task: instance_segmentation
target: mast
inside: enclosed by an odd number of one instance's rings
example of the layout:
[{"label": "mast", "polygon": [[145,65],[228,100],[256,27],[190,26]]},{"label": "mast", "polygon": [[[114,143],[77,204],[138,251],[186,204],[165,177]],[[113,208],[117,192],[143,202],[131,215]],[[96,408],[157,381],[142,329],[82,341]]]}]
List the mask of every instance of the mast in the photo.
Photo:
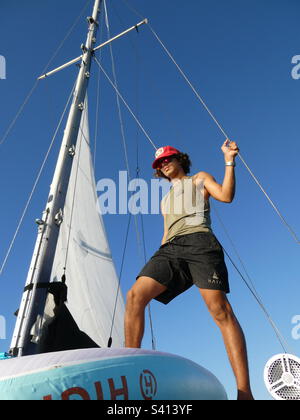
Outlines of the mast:
[{"label": "mast", "polygon": [[89,27],[86,43],[82,47],[83,53],[72,104],[70,110],[50,190],[49,196],[42,217],[38,222],[38,233],[33,254],[19,311],[11,345],[11,353],[15,356],[22,356],[36,353],[36,345],[31,342],[30,332],[38,317],[43,315],[50,279],[60,227],[63,222],[63,210],[69,183],[74,153],[76,153],[76,143],[89,80],[92,57],[98,26],[98,19],[102,0],[95,0],[92,16],[88,17]]}]

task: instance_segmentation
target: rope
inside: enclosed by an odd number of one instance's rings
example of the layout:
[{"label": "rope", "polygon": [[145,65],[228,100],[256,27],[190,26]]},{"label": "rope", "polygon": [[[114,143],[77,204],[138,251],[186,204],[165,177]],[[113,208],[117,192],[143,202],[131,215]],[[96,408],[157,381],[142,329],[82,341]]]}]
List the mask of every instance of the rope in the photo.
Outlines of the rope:
[{"label": "rope", "polygon": [[[229,137],[219,122],[208,107],[203,99],[197,91],[175,59],[167,48],[154,30],[148,22],[149,28],[157,40],[176,67],[184,79],[190,87],[196,96],[210,116],[224,136],[225,138],[229,138]],[[294,231],[288,223],[278,208],[271,199],[262,185],[239,152],[238,156],[246,168],[249,173],[261,190],[281,220],[297,243],[300,244],[300,240]]]},{"label": "rope", "polygon": [[190,81],[182,69],[175,60],[171,53],[169,51],[158,36],[150,24],[148,23],[149,28],[166,53],[174,64],[184,79],[190,87],[196,96],[208,113],[218,127],[225,137],[225,139],[229,137],[223,128],[205,102],[196,89]]},{"label": "rope", "polygon": [[294,238],[297,243],[300,244],[300,241],[297,235],[279,210],[265,190],[257,178],[251,170],[243,158],[240,153],[238,155],[241,160],[253,178],[256,183],[264,194],[271,205],[275,211],[289,231],[290,233]]},{"label": "rope", "polygon": [[28,199],[19,221],[15,232],[11,241],[8,249],[1,266],[0,271],[1,276],[6,264],[13,247],[18,234],[22,224],[28,208],[31,202],[34,193],[43,171],[53,145],[63,120],[68,107],[70,102],[75,88],[75,83],[67,102],[56,129],[46,154],[39,171],[36,178]]}]

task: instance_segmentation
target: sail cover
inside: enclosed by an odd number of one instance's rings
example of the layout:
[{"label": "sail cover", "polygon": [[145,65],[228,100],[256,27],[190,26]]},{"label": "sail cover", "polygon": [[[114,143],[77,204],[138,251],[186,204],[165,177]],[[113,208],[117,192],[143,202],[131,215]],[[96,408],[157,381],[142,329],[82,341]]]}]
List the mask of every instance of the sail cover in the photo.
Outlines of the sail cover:
[{"label": "sail cover", "polygon": [[84,333],[100,347],[106,347],[111,335],[113,347],[122,347],[124,342],[123,333],[124,303],[121,292],[118,288],[118,279],[109,246],[102,217],[98,209],[95,180],[90,148],[88,118],[88,103],[86,99],[76,146],[70,181],[64,209],[62,216],[62,220],[51,277],[51,282],[61,282],[62,276],[65,272],[67,291],[66,307],[80,331]]}]

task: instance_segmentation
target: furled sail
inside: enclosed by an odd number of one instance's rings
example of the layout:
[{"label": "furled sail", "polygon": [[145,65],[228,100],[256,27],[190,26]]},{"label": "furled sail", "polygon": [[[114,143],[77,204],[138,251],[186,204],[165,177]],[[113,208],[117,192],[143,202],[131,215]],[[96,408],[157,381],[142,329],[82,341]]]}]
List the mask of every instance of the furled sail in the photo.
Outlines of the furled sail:
[{"label": "furled sail", "polygon": [[[97,206],[96,186],[90,149],[88,119],[88,103],[86,99],[81,121],[76,147],[69,186],[64,209],[57,221],[61,226],[51,276],[51,282],[59,282],[67,287],[63,313],[60,313],[60,323],[64,324],[63,318],[70,318],[86,338],[100,347],[106,347],[111,335],[113,348],[123,346],[123,326],[124,302],[121,293],[118,289],[118,280],[111,254],[102,217]],[[64,345],[54,347],[54,350],[64,349]],[[50,294],[46,306],[46,314],[49,307]],[[88,342],[85,347],[90,347]]]}]

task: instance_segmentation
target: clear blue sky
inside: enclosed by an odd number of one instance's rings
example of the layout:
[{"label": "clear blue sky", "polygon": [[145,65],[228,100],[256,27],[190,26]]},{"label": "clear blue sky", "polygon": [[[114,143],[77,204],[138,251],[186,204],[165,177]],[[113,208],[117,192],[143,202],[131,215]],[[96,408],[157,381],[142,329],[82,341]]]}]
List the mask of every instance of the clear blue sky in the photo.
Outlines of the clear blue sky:
[{"label": "clear blue sky", "polygon": [[[231,137],[238,142],[243,156],[294,229],[300,236],[299,207],[300,108],[299,103],[300,81],[292,78],[292,57],[300,54],[299,37],[300,6],[298,0],[206,0],[129,0],[130,4],[147,18],[178,61]],[[158,146],[170,144],[188,153],[193,161],[192,173],[204,170],[213,174],[217,180],[222,181],[224,167],[220,147],[224,138],[165,55],[147,27],[143,27],[138,36],[135,32],[113,44],[120,89]],[[300,314],[299,247],[282,224],[242,164],[238,160],[236,200],[231,204],[215,204],[265,304],[296,355],[300,354],[300,341],[292,338],[292,317]],[[22,102],[85,4],[85,0],[18,1],[2,2],[0,8],[0,55],[6,59],[6,80],[0,80],[0,138],[4,134]],[[0,257],[2,261],[73,83],[76,73],[75,66],[40,83],[7,139],[0,147],[1,212],[0,223]],[[211,319],[195,287],[166,306],[154,302],[151,306],[157,349],[189,358],[212,371],[224,385],[231,399],[235,399],[235,384],[219,332]],[[36,229],[34,219],[40,216],[45,204],[59,144],[58,140],[5,270],[1,277],[0,314],[6,318],[6,340],[0,340],[0,352],[8,349],[14,323],[13,312],[18,308],[35,239]],[[263,368],[268,359],[282,350],[266,318],[234,269],[228,261],[231,287],[230,300],[247,338],[252,385],[256,399],[269,399],[263,380]],[[126,170],[114,93],[102,76],[100,131],[97,149],[96,178],[118,178],[118,170]],[[150,182],[152,175],[153,148],[138,129],[127,111],[123,109],[124,122],[132,176],[136,172],[136,141],[139,145],[140,176]],[[143,263],[137,243],[134,223],[132,223],[122,278],[122,289],[125,296]],[[110,215],[104,218],[109,239],[118,272],[120,268],[128,216]],[[91,12],[92,2],[50,67],[55,67],[80,54],[80,45],[86,38],[86,18]],[[112,35],[141,20],[120,0],[108,0]],[[145,215],[143,219],[148,259],[160,245],[163,231],[161,215]],[[214,231],[228,252],[237,260],[221,225],[213,212]],[[96,82],[92,82],[90,92],[90,113],[94,116]],[[104,66],[111,73],[108,49],[103,54]],[[151,347],[148,323],[143,347]]]}]

